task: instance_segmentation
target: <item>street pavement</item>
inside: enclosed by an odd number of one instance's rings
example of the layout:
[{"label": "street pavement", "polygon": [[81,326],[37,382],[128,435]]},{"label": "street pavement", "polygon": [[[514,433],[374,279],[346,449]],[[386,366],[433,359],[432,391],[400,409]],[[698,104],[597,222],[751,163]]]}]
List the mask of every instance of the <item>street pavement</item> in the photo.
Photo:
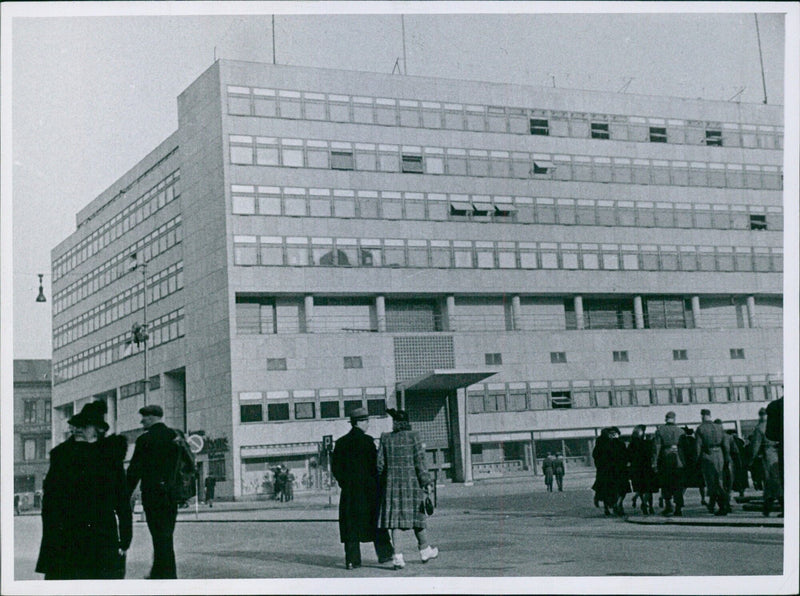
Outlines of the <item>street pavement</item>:
[{"label": "street pavement", "polygon": [[[701,505],[697,489],[689,489],[683,518],[644,516],[626,500],[626,517],[607,517],[592,504],[591,474],[567,476],[564,492],[546,493],[541,477],[477,482],[472,486],[445,484],[438,486],[438,507],[429,521],[430,542],[441,549],[438,559],[421,564],[412,532],[405,532],[399,548],[405,555],[407,568],[395,572],[389,564],[379,565],[371,544],[362,544],[363,568],[345,571],[343,549],[338,536],[336,493],[296,494],[295,500],[284,504],[277,501],[217,502],[212,509],[201,504],[197,514],[193,507],[181,510],[175,537],[179,577],[188,579],[257,578],[443,578],[637,576],[722,576],[781,575],[783,567],[783,519],[746,511],[734,502],[734,511],[726,517],[713,517]],[[33,572],[41,534],[41,520],[33,514],[15,517],[15,580],[42,579]],[[137,513],[134,525],[134,540],[128,553],[127,578],[143,578],[150,568],[152,549],[146,525]]]}]

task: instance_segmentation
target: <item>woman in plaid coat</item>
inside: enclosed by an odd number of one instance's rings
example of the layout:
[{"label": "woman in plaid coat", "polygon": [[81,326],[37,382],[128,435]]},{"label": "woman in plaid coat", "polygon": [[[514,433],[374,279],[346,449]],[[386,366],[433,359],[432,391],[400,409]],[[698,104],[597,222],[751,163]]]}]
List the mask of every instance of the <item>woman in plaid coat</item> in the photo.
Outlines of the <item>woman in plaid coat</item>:
[{"label": "woman in plaid coat", "polygon": [[426,517],[422,504],[425,494],[422,488],[427,488],[432,482],[426,466],[425,451],[418,432],[412,431],[406,411],[386,409],[393,419],[393,429],[391,433],[383,433],[380,438],[377,466],[381,481],[382,492],[379,527],[392,530],[392,541],[395,553],[393,559],[394,569],[401,569],[406,565],[398,547],[401,531],[413,529],[417,540],[420,556],[423,563],[438,556],[438,549],[429,545],[426,532]]}]

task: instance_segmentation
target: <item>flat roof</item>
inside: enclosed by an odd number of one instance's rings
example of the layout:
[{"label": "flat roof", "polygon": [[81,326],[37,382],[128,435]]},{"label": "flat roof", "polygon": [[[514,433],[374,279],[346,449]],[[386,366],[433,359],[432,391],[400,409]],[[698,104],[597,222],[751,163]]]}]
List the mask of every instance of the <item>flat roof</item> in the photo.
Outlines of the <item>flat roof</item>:
[{"label": "flat roof", "polygon": [[499,371],[486,369],[434,369],[412,379],[397,383],[397,389],[406,391],[413,390],[451,390],[469,386],[485,379],[497,373]]}]

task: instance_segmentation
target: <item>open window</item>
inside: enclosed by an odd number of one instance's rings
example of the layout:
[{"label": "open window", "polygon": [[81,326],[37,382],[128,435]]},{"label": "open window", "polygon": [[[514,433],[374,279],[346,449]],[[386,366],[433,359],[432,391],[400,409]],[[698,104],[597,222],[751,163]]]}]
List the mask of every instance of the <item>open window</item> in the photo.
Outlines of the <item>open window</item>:
[{"label": "open window", "polygon": [[423,173],[422,156],[420,155],[414,155],[402,154],[402,172],[407,173]]}]

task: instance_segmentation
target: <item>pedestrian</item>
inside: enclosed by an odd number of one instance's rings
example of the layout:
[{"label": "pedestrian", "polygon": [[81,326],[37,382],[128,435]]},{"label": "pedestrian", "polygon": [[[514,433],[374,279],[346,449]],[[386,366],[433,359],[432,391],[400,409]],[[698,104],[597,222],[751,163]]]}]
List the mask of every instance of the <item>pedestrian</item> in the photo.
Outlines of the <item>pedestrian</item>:
[{"label": "pedestrian", "polygon": [[350,418],[351,430],[336,441],[331,461],[332,473],[341,489],[339,504],[339,524],[340,540],[344,544],[345,556],[345,565],[348,570],[359,568],[362,564],[360,546],[360,542],[373,542],[379,563],[385,563],[391,560],[393,553],[388,530],[378,530],[379,486],[377,464],[377,451],[373,437],[366,433],[369,427],[369,416],[366,408],[360,407],[351,411]]},{"label": "pedestrian", "polygon": [[208,475],[205,479],[204,483],[205,495],[205,502],[210,508],[213,507],[213,504],[215,496],[215,488],[217,481],[216,477],[212,475]]},{"label": "pedestrian", "polygon": [[50,465],[43,484],[42,521],[42,539],[36,569],[47,580],[92,579],[123,579],[125,571],[125,554],[132,540],[132,512],[127,492],[123,464],[127,449],[126,437],[115,435],[100,438],[109,427],[103,419],[105,402],[90,402],[68,420],[73,429],[72,436],[50,451]]},{"label": "pedestrian", "polygon": [[20,514],[20,495],[15,493],[14,498],[14,513],[16,517]]},{"label": "pedestrian", "polygon": [[548,453],[547,457],[543,460],[542,465],[542,469],[547,492],[552,492],[553,490],[554,466],[555,462],[555,458],[552,453]]},{"label": "pedestrian", "polygon": [[145,579],[175,579],[177,575],[173,538],[177,516],[178,502],[171,493],[171,485],[181,449],[175,442],[177,432],[163,424],[163,409],[156,404],[140,408],[141,422],[146,431],[136,440],[134,452],[127,472],[128,490],[131,495],[141,480],[141,499],[153,545],[153,562],[151,570]]},{"label": "pedestrian", "polygon": [[565,466],[564,461],[560,453],[558,453],[555,460],[554,465],[554,472],[559,492],[563,492],[563,481],[565,473]]},{"label": "pedestrian", "polygon": [[707,505],[705,489],[705,485],[700,467],[700,463],[697,457],[696,446],[696,440],[694,434],[694,430],[687,426],[683,426],[684,435],[679,438],[679,451],[684,465],[683,472],[683,481],[682,486],[684,490],[688,488],[698,488],[701,499],[701,505]]},{"label": "pedestrian", "polygon": [[740,498],[744,498],[746,489],[749,488],[749,483],[745,458],[745,445],[744,440],[739,437],[734,429],[726,431],[730,439],[729,448],[730,446],[731,469],[733,473],[730,483],[731,490],[738,493]]},{"label": "pedestrian", "polygon": [[755,459],[761,460],[760,464],[764,472],[763,497],[762,513],[765,517],[770,515],[774,501],[778,500],[782,509],[783,505],[783,494],[779,463],[777,442],[769,439],[766,435],[768,420],[767,410],[763,407],[759,412],[759,422],[751,435],[752,453],[751,468]]},{"label": "pedestrian", "polygon": [[[781,504],[783,510],[784,457],[783,442],[783,397],[772,402],[766,407],[767,413],[767,422],[765,432],[765,437],[774,443],[769,450],[769,460],[771,463],[772,455],[772,451],[777,457],[777,470],[779,481],[779,496],[777,497]],[[783,516],[783,511],[778,514],[778,518]]]},{"label": "pedestrian", "polygon": [[295,479],[295,476],[290,469],[286,468],[286,476],[283,490],[286,501],[293,501],[293,491]]},{"label": "pedestrian", "polygon": [[[748,438],[745,460],[749,468],[753,484],[754,491],[764,491],[765,472],[763,464],[762,453],[759,452],[763,443],[763,435],[766,425],[767,416],[765,408],[761,407],[758,413],[759,419],[757,424]],[[756,436],[759,432],[762,436],[759,440],[759,447],[756,448]]]},{"label": "pedestrian", "polygon": [[[684,464],[678,446],[680,438],[684,433],[682,429],[675,424],[676,414],[670,410],[665,416],[665,423],[658,426],[654,438],[654,447],[652,461],[653,468],[659,478],[659,482],[664,500],[664,508],[660,514],[667,516],[672,515],[681,516],[684,504],[683,473]],[[674,499],[674,510],[672,503]]]},{"label": "pedestrian", "polygon": [[592,453],[596,468],[596,478],[593,487],[596,494],[595,503],[603,502],[605,515],[615,514],[621,516],[625,513],[622,503],[626,494],[630,491],[627,466],[627,452],[624,442],[619,438],[620,434],[618,427],[609,427],[602,430]]},{"label": "pedestrian", "polygon": [[653,446],[652,441],[646,437],[646,425],[638,425],[634,428],[628,448],[628,456],[631,485],[634,492],[634,508],[636,504],[636,497],[641,498],[641,510],[644,515],[654,514],[653,503],[653,493],[658,490],[658,484],[651,463]]},{"label": "pedestrian", "polygon": [[381,435],[377,458],[377,468],[381,485],[381,503],[378,527],[392,530],[393,564],[395,569],[402,569],[405,565],[404,557],[399,548],[400,537],[403,531],[413,529],[417,542],[420,558],[423,563],[438,556],[439,550],[429,544],[426,530],[427,516],[423,504],[424,496],[432,481],[427,469],[425,450],[418,432],[412,430],[407,413],[403,410],[390,409],[386,410],[393,419],[393,431]]},{"label": "pedestrian", "polygon": [[[696,451],[709,497],[708,510],[719,516],[727,515],[730,511],[729,494],[724,484],[725,468],[730,465],[729,443],[721,425],[711,421],[710,409],[701,409],[702,422],[696,430]],[[714,512],[715,505],[719,508]]]}]

